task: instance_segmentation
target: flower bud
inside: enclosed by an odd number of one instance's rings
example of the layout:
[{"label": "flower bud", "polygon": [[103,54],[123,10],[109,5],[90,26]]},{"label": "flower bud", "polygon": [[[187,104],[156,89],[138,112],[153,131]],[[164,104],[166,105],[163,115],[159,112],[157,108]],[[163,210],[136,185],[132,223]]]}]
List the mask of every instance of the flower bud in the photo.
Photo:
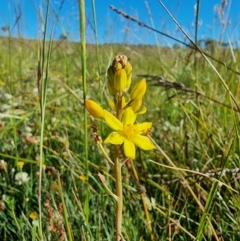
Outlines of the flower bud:
[{"label": "flower bud", "polygon": [[141,108],[142,104],[142,99],[137,100],[133,101],[131,105],[130,105],[135,113]]},{"label": "flower bud", "polygon": [[130,63],[128,63],[124,68],[125,72],[126,70],[127,78],[127,88],[129,88],[131,84],[132,78],[132,67]]},{"label": "flower bud", "polygon": [[117,62],[121,64],[123,69],[128,63],[128,57],[125,55],[118,55],[114,58],[113,63],[113,65]]},{"label": "flower bud", "polygon": [[131,100],[137,100],[142,99],[146,91],[147,86],[146,83],[146,79],[143,79],[137,83],[132,90],[130,96]]},{"label": "flower bud", "polygon": [[132,77],[132,67],[128,60],[127,56],[123,55],[117,55],[114,59],[111,66],[109,67],[107,72],[108,78],[108,87],[109,91],[112,96],[115,96],[118,92],[127,91],[131,83]]},{"label": "flower bud", "polygon": [[127,75],[125,70],[123,69],[120,69],[116,70],[116,71],[114,75],[114,87],[117,92],[121,92],[124,91],[127,86]]},{"label": "flower bud", "polygon": [[114,65],[114,70],[116,71],[123,68],[122,64],[118,62],[115,62]]},{"label": "flower bud", "polygon": [[85,101],[85,106],[89,113],[95,118],[100,118],[104,116],[104,111],[102,107],[95,102],[91,100],[87,99]]},{"label": "flower bud", "polygon": [[112,96],[115,96],[117,92],[114,87],[114,70],[113,66],[110,66],[107,71],[108,81],[107,83],[109,92]]}]

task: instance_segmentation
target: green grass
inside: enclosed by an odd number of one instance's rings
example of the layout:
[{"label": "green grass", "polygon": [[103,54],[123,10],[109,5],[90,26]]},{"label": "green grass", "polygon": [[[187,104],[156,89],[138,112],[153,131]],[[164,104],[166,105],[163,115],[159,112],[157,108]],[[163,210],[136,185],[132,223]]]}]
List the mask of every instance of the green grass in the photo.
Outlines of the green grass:
[{"label": "green grass", "polygon": [[[88,116],[88,160],[87,165],[85,159],[84,100],[82,66],[80,43],[53,41],[51,49],[46,41],[46,53],[51,50],[51,57],[44,56],[49,63],[44,127],[42,124],[37,81],[38,54],[38,41],[0,37],[0,51],[0,157],[0,168],[0,240],[60,240],[66,236],[68,240],[113,240],[115,227],[115,202],[99,179],[99,172],[105,177],[107,187],[115,193],[114,174],[95,143],[90,125],[97,125],[102,138],[106,138],[110,131],[105,124]],[[213,69],[199,53],[195,55],[193,49],[149,46],[107,45],[86,45],[86,65],[86,96],[99,102],[107,109],[110,96],[106,88],[106,71],[115,54],[124,54],[128,56],[133,67],[133,82],[140,80],[139,74],[159,75],[169,80],[181,83],[193,90],[198,90],[206,96],[228,105],[229,108],[203,97],[173,88],[155,87],[150,80],[144,102],[149,111],[139,119],[153,122],[151,136],[159,147],[154,151],[148,152],[138,151],[134,165],[142,186],[146,188],[146,196],[155,240],[191,240],[195,238],[201,240],[240,240],[240,208],[238,170],[240,164],[239,115],[232,100],[239,104],[239,75],[217,62],[212,61],[217,73]],[[133,169],[127,164],[122,168],[124,201],[123,222],[123,235],[126,240],[151,240],[146,219]],[[238,72],[239,49],[234,49],[234,55],[230,48],[215,48],[214,52],[206,52]],[[41,189],[41,212],[42,238],[38,219],[31,221],[30,213],[39,211],[38,201],[40,145],[43,140],[44,165]],[[21,161],[25,161],[21,171],[28,172],[29,181],[20,186],[15,183],[15,174],[21,170],[17,163]],[[111,146],[105,145],[106,151],[112,153]],[[43,135],[41,140],[41,127],[43,127]]]}]

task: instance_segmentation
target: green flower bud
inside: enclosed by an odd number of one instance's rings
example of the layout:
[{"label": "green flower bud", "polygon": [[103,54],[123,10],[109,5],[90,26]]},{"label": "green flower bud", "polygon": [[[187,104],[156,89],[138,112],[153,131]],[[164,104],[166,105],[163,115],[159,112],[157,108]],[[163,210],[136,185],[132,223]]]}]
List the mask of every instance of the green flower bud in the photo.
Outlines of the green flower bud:
[{"label": "green flower bud", "polygon": [[117,92],[114,87],[114,70],[113,66],[110,66],[108,69],[107,74],[108,78],[108,82],[107,82],[109,93],[113,96],[115,96]]}]

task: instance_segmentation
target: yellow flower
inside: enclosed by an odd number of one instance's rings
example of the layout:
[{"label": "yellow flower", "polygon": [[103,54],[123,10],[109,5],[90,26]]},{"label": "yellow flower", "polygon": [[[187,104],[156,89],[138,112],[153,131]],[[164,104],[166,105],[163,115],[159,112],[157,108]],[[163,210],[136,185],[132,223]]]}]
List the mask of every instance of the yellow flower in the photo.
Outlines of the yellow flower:
[{"label": "yellow flower", "polygon": [[135,145],[140,148],[144,150],[151,150],[155,148],[154,144],[151,141],[147,136],[141,135],[147,132],[147,130],[151,128],[152,124],[151,122],[147,122],[136,124],[134,123],[136,119],[136,115],[132,109],[133,108],[127,108],[124,112],[123,117],[121,122],[113,115],[109,111],[104,110],[104,117],[109,127],[115,131],[109,135],[105,141],[105,143],[110,143],[115,145],[119,145],[123,144],[124,153],[127,158],[135,159]]},{"label": "yellow flower", "polygon": [[91,100],[87,99],[85,101],[85,105],[89,113],[95,118],[99,118],[103,117],[104,113],[103,115],[103,108],[95,102]]},{"label": "yellow flower", "polygon": [[87,179],[87,177],[83,175],[80,175],[79,178],[81,181],[86,181]]},{"label": "yellow flower", "polygon": [[38,213],[34,211],[35,212],[31,212],[29,215],[29,217],[33,220],[34,220],[38,217]]},{"label": "yellow flower", "polygon": [[146,83],[146,79],[143,79],[137,83],[133,88],[130,95],[131,100],[137,100],[142,99],[146,91],[147,87]]},{"label": "yellow flower", "polygon": [[22,168],[24,166],[24,162],[22,161],[18,161],[17,164],[18,167]]}]

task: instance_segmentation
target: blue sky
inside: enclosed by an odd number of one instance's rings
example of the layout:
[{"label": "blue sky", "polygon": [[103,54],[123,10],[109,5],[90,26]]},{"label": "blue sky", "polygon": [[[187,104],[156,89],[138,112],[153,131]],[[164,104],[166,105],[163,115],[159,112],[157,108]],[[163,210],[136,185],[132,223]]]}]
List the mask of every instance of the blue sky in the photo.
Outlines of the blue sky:
[{"label": "blue sky", "polygon": [[[162,7],[157,0],[117,0],[95,0],[95,5],[97,20],[97,24],[98,38],[100,43],[110,43],[114,42],[121,43],[150,44],[156,44],[156,42],[165,45],[173,44],[174,42],[158,34],[155,36],[153,32],[134,23],[113,12],[109,7],[110,4],[140,20],[148,25],[154,24],[155,28],[168,34],[184,41],[184,37],[175,24]],[[199,39],[208,38],[236,41],[239,39],[240,11],[240,0],[228,0],[227,5],[222,13],[220,7],[223,0],[201,0],[198,37]],[[27,38],[37,38],[42,29],[42,25],[39,20],[39,13],[44,15],[46,8],[46,0],[0,0],[0,28],[1,26],[0,34],[6,36],[8,33],[1,28],[5,26],[10,26],[11,34],[16,37],[19,34]],[[61,34],[68,33],[70,40],[79,41],[79,25],[78,0],[51,0],[48,34],[54,22],[54,38],[58,39]],[[197,0],[161,0],[164,4],[191,37],[194,38],[195,29],[194,25],[195,19],[194,6]],[[86,15],[87,19],[86,30],[87,41],[91,43],[95,42],[93,27],[92,0],[86,0]],[[20,16],[18,24],[14,25],[17,16]],[[152,20],[152,24],[148,11],[150,9]]]}]

